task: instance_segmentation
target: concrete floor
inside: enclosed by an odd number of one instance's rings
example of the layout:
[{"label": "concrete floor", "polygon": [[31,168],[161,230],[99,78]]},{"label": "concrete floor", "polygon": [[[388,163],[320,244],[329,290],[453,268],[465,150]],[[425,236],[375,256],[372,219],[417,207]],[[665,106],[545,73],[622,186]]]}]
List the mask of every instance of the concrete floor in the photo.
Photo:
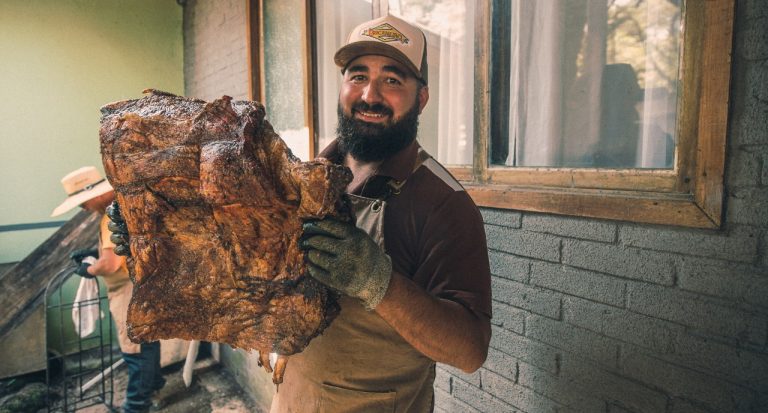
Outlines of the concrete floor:
[{"label": "concrete floor", "polygon": [[[159,392],[160,408],[152,410],[157,412],[176,413],[235,413],[258,412],[254,402],[250,398],[235,381],[232,376],[211,358],[196,361],[191,385],[188,389],[183,382],[182,373],[183,362],[172,365],[163,369],[163,374],[167,381],[166,386]],[[114,406],[120,406],[123,401],[127,379],[127,368],[123,366],[114,374]],[[107,413],[111,411],[104,405],[97,405],[78,410],[79,413]]]},{"label": "concrete floor", "polygon": [[[157,396],[158,406],[152,409],[153,412],[180,413],[239,413],[262,412],[225,369],[212,358],[208,357],[196,362],[190,387],[185,386],[182,376],[183,361],[166,367],[162,371],[166,381],[166,385]],[[0,413],[46,413],[50,410],[44,406],[48,391],[45,382],[45,371],[0,381]],[[124,364],[114,371],[112,378],[113,390],[112,409],[105,404],[93,404],[101,399],[98,391],[99,385],[94,386],[80,397],[74,389],[69,391],[67,412],[90,413],[106,413],[122,411],[118,408],[123,403],[127,381],[127,369]],[[59,382],[51,388],[52,400],[51,412],[64,412],[61,383]]]}]

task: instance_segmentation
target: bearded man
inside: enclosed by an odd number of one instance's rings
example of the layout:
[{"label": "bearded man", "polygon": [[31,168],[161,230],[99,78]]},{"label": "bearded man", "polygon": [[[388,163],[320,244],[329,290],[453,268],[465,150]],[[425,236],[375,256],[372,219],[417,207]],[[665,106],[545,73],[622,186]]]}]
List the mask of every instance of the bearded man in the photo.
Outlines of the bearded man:
[{"label": "bearded man", "polygon": [[271,412],[424,412],[433,410],[433,388],[436,361],[473,373],[485,362],[490,338],[491,301],[489,264],[482,218],[473,201],[448,171],[417,144],[418,117],[430,98],[427,83],[426,39],[421,30],[396,17],[388,16],[364,23],[353,30],[334,58],[343,75],[338,108],[338,138],[319,155],[350,168],[354,177],[347,190],[357,223],[345,223],[329,219],[305,223],[301,246],[306,251],[310,276],[342,293],[340,316],[301,353],[291,356],[290,366],[272,404]]}]

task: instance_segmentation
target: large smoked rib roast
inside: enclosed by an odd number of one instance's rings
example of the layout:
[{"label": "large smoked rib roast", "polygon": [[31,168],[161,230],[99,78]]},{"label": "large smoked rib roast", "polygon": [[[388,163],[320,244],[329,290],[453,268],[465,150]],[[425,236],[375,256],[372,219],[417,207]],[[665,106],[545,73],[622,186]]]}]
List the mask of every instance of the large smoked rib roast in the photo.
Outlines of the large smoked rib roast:
[{"label": "large smoked rib roast", "polygon": [[128,313],[128,334],[136,343],[172,338],[226,343],[246,350],[257,349],[263,363],[271,351],[285,356],[299,352],[333,320],[339,309],[333,293],[307,275],[303,253],[298,247],[302,220],[332,216],[347,220],[350,216],[340,198],[351,178],[350,170],[321,159],[300,163],[266,121],[264,107],[257,102],[233,101],[226,96],[209,103],[148,89],[141,99],[116,102],[103,106],[100,133],[101,151],[106,174],[113,187],[130,236],[129,272],[135,285]]}]

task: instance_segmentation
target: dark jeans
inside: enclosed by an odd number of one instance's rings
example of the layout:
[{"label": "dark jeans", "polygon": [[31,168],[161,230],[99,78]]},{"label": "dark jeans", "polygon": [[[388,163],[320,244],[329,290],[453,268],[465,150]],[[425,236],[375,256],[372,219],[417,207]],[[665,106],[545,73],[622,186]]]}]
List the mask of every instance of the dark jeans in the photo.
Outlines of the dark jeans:
[{"label": "dark jeans", "polygon": [[151,397],[153,392],[163,387],[165,382],[160,370],[160,342],[153,342],[141,344],[141,353],[133,354],[122,353],[123,358],[128,367],[128,382],[125,401],[123,408],[124,412],[128,413],[147,412],[151,405]]}]

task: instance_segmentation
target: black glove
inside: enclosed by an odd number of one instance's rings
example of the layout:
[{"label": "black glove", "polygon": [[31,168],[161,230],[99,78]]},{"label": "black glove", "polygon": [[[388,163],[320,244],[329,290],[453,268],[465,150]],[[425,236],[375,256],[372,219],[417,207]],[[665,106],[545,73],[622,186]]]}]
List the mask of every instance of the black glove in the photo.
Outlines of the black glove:
[{"label": "black glove", "polygon": [[311,276],[326,285],[361,300],[367,310],[373,310],[383,298],[389,286],[392,272],[391,259],[368,234],[351,223],[346,223],[330,219],[308,222],[303,225],[304,233],[300,242],[300,248],[307,251],[308,269]]},{"label": "black glove", "polygon": [[85,257],[91,257],[98,258],[98,249],[93,248],[91,249],[79,249],[71,252],[69,256],[75,264],[79,265]]},{"label": "black glove", "polygon": [[120,212],[120,208],[117,201],[113,201],[106,209],[106,213],[110,221],[108,224],[108,228],[112,233],[110,240],[115,244],[115,248],[113,250],[115,254],[128,257],[131,255],[129,243],[129,236],[126,224]]},{"label": "black glove", "polygon": [[91,266],[91,264],[86,262],[80,262],[77,268],[74,272],[76,274],[82,277],[91,279],[95,278],[95,276],[89,273],[88,274],[87,268]]}]

